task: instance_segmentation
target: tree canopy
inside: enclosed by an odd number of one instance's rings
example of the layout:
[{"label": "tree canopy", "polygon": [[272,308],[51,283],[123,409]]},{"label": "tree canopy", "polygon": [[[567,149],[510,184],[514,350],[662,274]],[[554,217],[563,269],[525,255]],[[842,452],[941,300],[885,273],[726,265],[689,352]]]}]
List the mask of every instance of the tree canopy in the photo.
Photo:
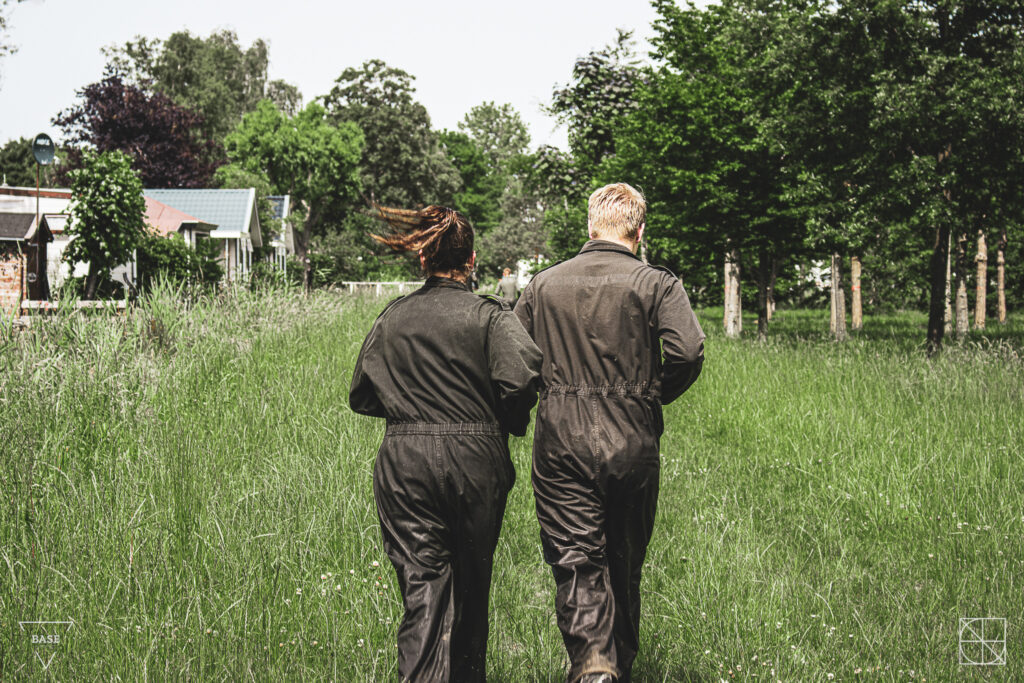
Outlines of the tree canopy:
[{"label": "tree canopy", "polygon": [[70,173],[73,202],[67,233],[73,237],[64,252],[64,259],[69,263],[87,261],[89,266],[84,295],[85,300],[93,298],[102,277],[113,268],[130,260],[133,251],[145,235],[143,185],[138,175],[131,167],[131,158],[116,150],[97,152],[86,150],[82,153],[81,166]]},{"label": "tree canopy", "polygon": [[360,67],[344,69],[333,88],[322,100],[332,120],[338,123],[348,122],[356,125],[363,133],[365,142],[359,166],[363,192],[382,204],[412,208],[431,204],[450,204],[461,183],[458,173],[441,150],[440,137],[432,128],[426,108],[414,99],[413,76],[380,60],[369,60]]},{"label": "tree canopy", "polygon": [[106,48],[105,53],[111,68],[131,82],[163,93],[180,105],[200,113],[203,118],[201,126],[205,136],[219,141],[232,131],[246,113],[254,110],[261,100],[270,99],[284,111],[290,114],[296,113],[301,106],[301,94],[296,87],[281,80],[268,80],[269,47],[266,41],[257,38],[248,48],[241,45],[234,31],[223,29],[204,38],[185,31],[177,31],[164,40],[139,37],[120,46]]},{"label": "tree canopy", "polygon": [[82,153],[74,148],[88,147],[102,152],[117,150],[124,152],[131,158],[133,167],[148,187],[175,188],[207,187],[216,166],[211,159],[219,154],[220,145],[215,141],[201,137],[202,117],[198,113],[178,105],[162,93],[150,93],[137,86],[125,82],[118,74],[110,74],[101,81],[87,86],[79,92],[80,103],[57,115],[52,122],[63,131],[65,143],[72,146],[72,166],[78,163],[74,157]]}]

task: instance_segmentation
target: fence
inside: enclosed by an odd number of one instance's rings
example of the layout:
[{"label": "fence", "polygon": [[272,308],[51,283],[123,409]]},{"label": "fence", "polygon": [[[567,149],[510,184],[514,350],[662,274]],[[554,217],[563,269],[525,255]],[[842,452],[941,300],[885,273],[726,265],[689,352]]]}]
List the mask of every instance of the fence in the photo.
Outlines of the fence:
[{"label": "fence", "polygon": [[357,293],[372,292],[377,296],[382,296],[385,292],[389,293],[396,289],[398,293],[403,293],[407,290],[419,288],[424,283],[421,281],[363,281],[361,282],[349,281],[338,283],[340,287],[345,289],[352,294]]}]

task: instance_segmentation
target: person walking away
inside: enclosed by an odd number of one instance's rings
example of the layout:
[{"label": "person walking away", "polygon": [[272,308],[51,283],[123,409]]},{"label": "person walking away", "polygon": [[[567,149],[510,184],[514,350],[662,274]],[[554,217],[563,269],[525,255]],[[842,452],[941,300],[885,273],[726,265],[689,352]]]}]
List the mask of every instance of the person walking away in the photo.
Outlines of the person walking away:
[{"label": "person walking away", "polygon": [[417,251],[428,280],[419,290],[391,302],[375,321],[360,351],[352,377],[349,401],[354,412],[387,419],[386,431],[374,465],[374,491],[384,547],[396,571],[405,609],[398,631],[398,672],[404,682],[484,682],[488,629],[488,601],[493,559],[508,495],[516,476],[507,445],[508,434],[524,435],[537,397],[541,354],[507,304],[470,293],[466,280],[475,262],[473,229],[464,216],[451,209],[431,205],[419,212],[379,209],[395,232],[375,238],[396,251]]},{"label": "person walking away", "polygon": [[500,296],[510,303],[510,305],[514,305],[518,294],[518,283],[516,278],[512,274],[510,268],[504,268],[502,278],[499,282],[496,289],[495,294]]},{"label": "person walking away", "polygon": [[692,385],[702,369],[704,336],[679,279],[666,269],[647,265],[634,255],[644,231],[646,204],[641,193],[623,182],[602,187],[590,196],[588,208],[589,240],[575,257],[538,273],[525,290],[514,310],[543,353],[541,398],[536,418],[532,478],[544,557],[555,578],[557,620],[571,664],[567,680],[591,682],[628,681],[639,646],[641,569],[652,533],[658,495],[660,464],[659,440],[663,430],[662,405],[671,403]]}]

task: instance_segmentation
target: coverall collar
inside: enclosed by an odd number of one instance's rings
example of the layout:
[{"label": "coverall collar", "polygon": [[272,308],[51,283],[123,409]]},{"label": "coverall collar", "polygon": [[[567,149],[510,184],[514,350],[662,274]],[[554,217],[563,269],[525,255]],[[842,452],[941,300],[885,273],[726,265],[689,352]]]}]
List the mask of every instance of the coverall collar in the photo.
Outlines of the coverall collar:
[{"label": "coverall collar", "polygon": [[626,247],[617,243],[606,240],[595,239],[591,239],[584,245],[580,251],[581,254],[596,251],[606,251],[623,253],[635,259],[640,260],[638,256]]},{"label": "coverall collar", "polygon": [[424,288],[443,287],[447,287],[466,290],[469,291],[468,279],[465,283],[452,278],[437,276],[430,276],[425,282],[423,286]]}]

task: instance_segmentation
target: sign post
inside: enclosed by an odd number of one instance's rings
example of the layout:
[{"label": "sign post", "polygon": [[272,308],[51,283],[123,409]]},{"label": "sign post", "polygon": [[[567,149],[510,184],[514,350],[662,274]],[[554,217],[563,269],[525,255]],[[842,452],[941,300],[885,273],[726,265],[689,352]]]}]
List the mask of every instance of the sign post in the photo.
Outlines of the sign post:
[{"label": "sign post", "polygon": [[[37,163],[36,223],[35,221],[37,242],[40,228],[40,168],[53,163],[55,155],[55,147],[51,138],[46,133],[40,133],[34,139],[32,145],[33,155]],[[41,263],[40,248],[36,245],[36,269],[45,268],[45,264]],[[31,283],[38,279],[38,274],[32,273],[28,277],[22,276]],[[27,262],[22,269],[23,274],[27,266]],[[24,295],[24,279],[21,290]]]},{"label": "sign post", "polygon": [[37,163],[37,186],[36,227],[38,231],[40,218],[39,211],[40,179],[40,167],[52,164],[54,160],[54,144],[51,138],[45,133],[41,133],[35,137],[32,146],[33,154]]}]

